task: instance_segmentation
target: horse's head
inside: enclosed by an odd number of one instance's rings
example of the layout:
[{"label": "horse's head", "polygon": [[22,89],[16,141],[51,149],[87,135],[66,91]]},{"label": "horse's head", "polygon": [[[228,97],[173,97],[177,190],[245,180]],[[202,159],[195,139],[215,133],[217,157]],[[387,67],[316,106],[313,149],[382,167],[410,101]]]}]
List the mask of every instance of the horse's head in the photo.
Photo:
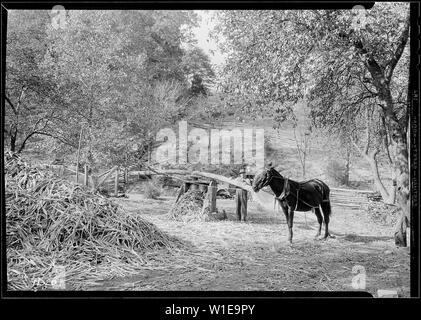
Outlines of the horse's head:
[{"label": "horse's head", "polygon": [[271,181],[273,177],[273,176],[277,174],[277,171],[273,168],[272,163],[269,163],[264,169],[262,172],[256,175],[253,181],[252,187],[255,192],[257,192],[261,189],[268,185]]}]

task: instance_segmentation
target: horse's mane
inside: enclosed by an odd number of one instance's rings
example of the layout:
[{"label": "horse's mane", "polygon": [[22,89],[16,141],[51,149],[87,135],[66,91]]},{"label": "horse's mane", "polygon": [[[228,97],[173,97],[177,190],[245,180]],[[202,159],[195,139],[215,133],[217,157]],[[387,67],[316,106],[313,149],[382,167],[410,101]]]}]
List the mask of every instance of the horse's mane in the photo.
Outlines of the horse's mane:
[{"label": "horse's mane", "polygon": [[283,177],[277,170],[276,171],[273,167],[270,169],[272,173],[276,176],[284,178]]}]

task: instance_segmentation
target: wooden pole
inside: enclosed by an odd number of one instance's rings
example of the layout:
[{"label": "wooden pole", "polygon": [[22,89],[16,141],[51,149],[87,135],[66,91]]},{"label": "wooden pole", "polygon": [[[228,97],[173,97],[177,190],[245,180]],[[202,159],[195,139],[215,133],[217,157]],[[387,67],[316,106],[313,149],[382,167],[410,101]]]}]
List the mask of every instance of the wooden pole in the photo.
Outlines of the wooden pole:
[{"label": "wooden pole", "polygon": [[185,182],[183,186],[183,193],[185,193],[190,189],[191,185],[191,183],[187,182]]},{"label": "wooden pole", "polygon": [[87,186],[88,186],[88,166],[89,165],[85,164],[84,169],[84,185]]},{"label": "wooden pole", "polygon": [[[196,184],[193,182],[190,187],[192,191],[193,190],[199,190],[199,188],[198,184]],[[197,177],[193,177],[192,180],[195,181],[199,179]]]},{"label": "wooden pole", "polygon": [[209,199],[209,212],[215,212],[217,208],[216,209],[216,204],[217,186],[216,181],[211,181],[211,182],[208,189]]},{"label": "wooden pole", "polygon": [[114,192],[116,197],[118,196],[118,192],[119,176],[119,168],[117,167],[115,171],[115,181]]},{"label": "wooden pole", "polygon": [[78,183],[79,169],[80,153],[81,144],[82,136],[83,127],[81,127],[80,132],[79,142],[78,147],[77,157],[76,170],[75,169],[76,173],[76,183]]},{"label": "wooden pole", "polygon": [[116,171],[117,166],[115,166],[107,172],[102,174],[98,179],[96,184],[93,188],[94,192],[95,191],[107,180],[108,180],[111,176],[115,169]]},{"label": "wooden pole", "polygon": [[247,190],[245,190],[241,189],[241,215],[242,221],[246,221],[247,217],[247,198],[248,194]]},{"label": "wooden pole", "polygon": [[184,185],[182,185],[181,187],[180,185],[179,191],[177,195],[176,199],[174,203],[175,204],[177,203],[179,199],[184,193]]},{"label": "wooden pole", "polygon": [[236,203],[236,214],[239,221],[241,221],[241,189],[237,188],[236,191],[235,201]]}]

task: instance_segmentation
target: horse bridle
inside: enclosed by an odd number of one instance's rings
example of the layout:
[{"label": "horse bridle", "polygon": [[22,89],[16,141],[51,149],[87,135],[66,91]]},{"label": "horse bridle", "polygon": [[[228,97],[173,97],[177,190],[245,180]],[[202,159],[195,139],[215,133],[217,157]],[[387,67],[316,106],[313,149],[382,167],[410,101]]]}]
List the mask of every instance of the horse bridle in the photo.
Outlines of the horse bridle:
[{"label": "horse bridle", "polygon": [[[273,178],[278,179],[282,179],[286,180],[284,179],[288,180],[288,179],[281,176],[280,177],[276,176],[274,176],[271,172],[270,174],[270,178],[265,185],[265,186],[269,185],[269,184],[272,180]],[[273,169],[268,169],[267,168],[266,173],[268,173]]]},{"label": "horse bridle", "polygon": [[277,179],[283,179],[284,181],[283,191],[282,192],[280,196],[275,198],[280,200],[284,200],[289,194],[288,179],[289,181],[289,179],[282,176],[276,176],[271,173],[270,173],[271,169],[267,169],[266,172],[267,174],[271,174],[270,175],[270,177],[265,185],[266,187],[274,178]]}]

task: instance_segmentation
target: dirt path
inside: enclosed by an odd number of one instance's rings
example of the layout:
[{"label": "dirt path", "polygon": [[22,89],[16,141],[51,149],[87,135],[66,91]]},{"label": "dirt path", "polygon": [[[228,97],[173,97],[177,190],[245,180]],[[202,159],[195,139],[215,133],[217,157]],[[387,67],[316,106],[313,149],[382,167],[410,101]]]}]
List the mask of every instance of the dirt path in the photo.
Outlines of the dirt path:
[{"label": "dirt path", "polygon": [[306,214],[296,212],[294,222],[294,242],[291,247],[287,241],[287,228],[283,214],[272,212],[262,212],[253,201],[249,203],[248,222],[242,223],[235,220],[234,214],[234,200],[218,200],[218,207],[227,211],[228,221],[183,223],[169,220],[166,215],[173,202],[173,198],[164,198],[160,200],[147,200],[136,194],[131,194],[128,199],[119,200],[124,207],[152,222],[165,232],[186,242],[186,249],[156,256],[155,261],[148,270],[137,276],[107,281],[98,290],[208,290],[212,291],[227,290],[269,290],[273,291],[284,290],[352,291],[353,267],[359,265],[364,267],[366,275],[366,290],[375,295],[378,289],[397,289],[400,296],[409,296],[410,279],[409,274],[409,249],[395,249],[392,234],[392,228],[374,223],[363,211],[351,210],[333,206],[331,229],[336,238],[325,241],[314,241],[314,237],[317,223],[314,215],[310,211]]}]

